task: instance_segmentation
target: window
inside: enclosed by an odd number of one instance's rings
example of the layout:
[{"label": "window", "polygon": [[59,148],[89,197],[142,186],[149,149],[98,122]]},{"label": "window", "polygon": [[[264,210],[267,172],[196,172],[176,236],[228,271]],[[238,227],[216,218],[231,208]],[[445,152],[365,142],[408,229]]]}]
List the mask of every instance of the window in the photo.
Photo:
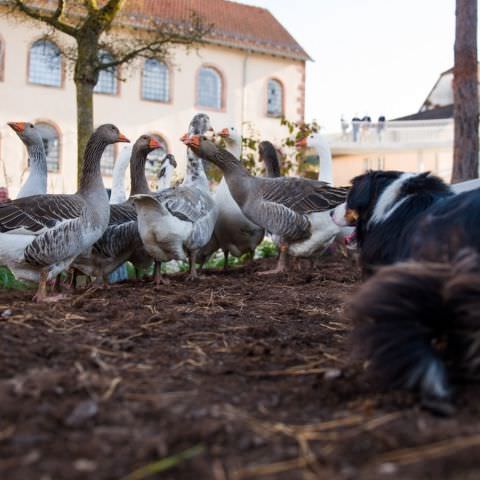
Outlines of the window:
[{"label": "window", "polygon": [[58,172],[60,169],[60,146],[59,135],[56,129],[51,125],[47,123],[42,123],[40,122],[35,124],[43,140],[46,155],[47,163],[47,168],[49,172]]},{"label": "window", "polygon": [[109,144],[105,149],[103,154],[101,158],[101,169],[102,175],[112,176],[115,162],[115,148],[114,144]]},{"label": "window", "polygon": [[159,148],[153,151],[147,156],[147,160],[145,170],[147,178],[154,179],[159,171],[160,169],[161,162],[165,156],[168,152],[168,147],[166,142],[160,135],[156,134],[151,134],[162,146],[162,148]]},{"label": "window", "polygon": [[163,102],[169,102],[169,73],[168,66],[164,63],[162,63],[154,59],[147,59],[144,64],[142,87],[142,95],[144,99]]},{"label": "window", "polygon": [[283,88],[280,82],[271,78],[268,82],[267,103],[267,115],[275,117],[279,117],[283,115]]},{"label": "window", "polygon": [[197,92],[196,99],[197,106],[218,109],[222,109],[222,79],[220,74],[214,69],[210,67],[202,67],[200,70],[197,85]]},{"label": "window", "polygon": [[[98,79],[94,89],[94,93],[100,93],[113,95],[117,94],[117,71],[116,67],[110,67],[110,68],[102,70],[99,73]],[[102,64],[106,64],[111,62],[114,60],[112,55],[108,52],[104,50],[100,50],[99,55],[99,59]]]},{"label": "window", "polygon": [[57,46],[53,43],[47,40],[38,40],[31,46],[29,54],[29,64],[28,79],[31,83],[50,86],[60,87],[62,82],[61,59],[61,53]]}]

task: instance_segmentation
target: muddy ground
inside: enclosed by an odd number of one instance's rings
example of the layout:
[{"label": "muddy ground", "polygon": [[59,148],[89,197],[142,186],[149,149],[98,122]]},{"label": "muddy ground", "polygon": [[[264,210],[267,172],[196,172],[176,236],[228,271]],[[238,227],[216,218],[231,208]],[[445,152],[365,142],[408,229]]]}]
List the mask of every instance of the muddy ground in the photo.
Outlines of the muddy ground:
[{"label": "muddy ground", "polygon": [[[350,326],[343,307],[360,282],[354,261],[330,257],[312,271],[307,268],[286,277],[261,278],[254,273],[272,264],[264,260],[227,272],[209,272],[198,284],[186,283],[184,274],[171,275],[171,284],[156,290],[148,282],[116,284],[107,290],[91,289],[80,292],[55,305],[33,305],[30,292],[0,291],[0,476],[1,480],[116,479],[156,478],[189,480],[290,479],[480,479],[480,389],[472,385],[457,392],[457,413],[449,418],[439,418],[418,408],[414,397],[400,392],[378,392],[368,383],[362,366],[352,360],[348,340]],[[171,467],[163,473],[151,473],[166,465],[157,461],[171,456]]]}]

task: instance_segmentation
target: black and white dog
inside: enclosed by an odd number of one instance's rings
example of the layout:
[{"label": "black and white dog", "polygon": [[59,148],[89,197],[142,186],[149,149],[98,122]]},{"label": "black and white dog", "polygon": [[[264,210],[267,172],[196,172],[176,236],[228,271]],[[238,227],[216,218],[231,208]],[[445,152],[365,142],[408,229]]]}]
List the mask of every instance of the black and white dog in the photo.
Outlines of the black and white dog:
[{"label": "black and white dog", "polygon": [[428,173],[415,174],[393,171],[374,171],[354,178],[347,198],[344,223],[355,226],[361,264],[365,273],[377,272],[360,290],[351,303],[351,315],[356,326],[354,333],[358,349],[369,362],[371,372],[385,387],[401,387],[421,392],[423,404],[443,413],[450,411],[451,381],[459,377],[471,376],[472,370],[480,375],[480,189],[455,195],[442,180]]},{"label": "black and white dog", "polygon": [[337,223],[355,226],[356,241],[360,249],[361,266],[366,273],[371,273],[376,267],[410,259],[436,261],[450,261],[460,249],[469,246],[476,250],[480,250],[480,189],[463,192],[457,195],[439,178],[427,172],[419,174],[391,171],[371,171],[352,179],[352,187],[347,198],[344,212],[334,211],[334,219]]}]

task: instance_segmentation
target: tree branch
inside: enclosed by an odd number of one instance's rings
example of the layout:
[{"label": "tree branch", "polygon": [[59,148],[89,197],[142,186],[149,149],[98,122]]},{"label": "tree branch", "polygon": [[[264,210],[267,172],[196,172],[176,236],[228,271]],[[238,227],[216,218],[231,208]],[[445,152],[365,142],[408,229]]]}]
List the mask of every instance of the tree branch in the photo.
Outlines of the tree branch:
[{"label": "tree branch", "polygon": [[97,0],[84,0],[84,3],[89,13],[92,13],[98,11],[98,7]]},{"label": "tree branch", "polygon": [[61,15],[63,14],[65,0],[58,0],[58,5],[54,13],[51,15],[42,14],[40,9],[29,7],[21,0],[14,0],[14,5],[24,14],[35,20],[41,21],[70,36],[75,37],[77,33],[77,29],[70,25],[60,20]]},{"label": "tree branch", "polygon": [[121,9],[123,5],[125,0],[109,0],[100,10],[101,14],[100,19],[104,25],[104,28],[108,28],[109,24],[110,26],[117,14]]}]

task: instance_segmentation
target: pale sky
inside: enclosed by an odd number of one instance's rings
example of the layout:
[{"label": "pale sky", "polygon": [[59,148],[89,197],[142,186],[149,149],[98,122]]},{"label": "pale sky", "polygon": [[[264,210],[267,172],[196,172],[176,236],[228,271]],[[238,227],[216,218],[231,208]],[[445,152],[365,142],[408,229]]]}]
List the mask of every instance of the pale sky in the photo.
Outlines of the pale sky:
[{"label": "pale sky", "polygon": [[315,61],[307,63],[306,120],[317,119],[327,132],[338,131],[342,113],[348,121],[355,115],[361,116],[369,114],[374,122],[382,113],[389,119],[417,112],[441,72],[453,66],[453,51],[455,24],[455,0],[245,0],[241,2],[268,8]]}]

